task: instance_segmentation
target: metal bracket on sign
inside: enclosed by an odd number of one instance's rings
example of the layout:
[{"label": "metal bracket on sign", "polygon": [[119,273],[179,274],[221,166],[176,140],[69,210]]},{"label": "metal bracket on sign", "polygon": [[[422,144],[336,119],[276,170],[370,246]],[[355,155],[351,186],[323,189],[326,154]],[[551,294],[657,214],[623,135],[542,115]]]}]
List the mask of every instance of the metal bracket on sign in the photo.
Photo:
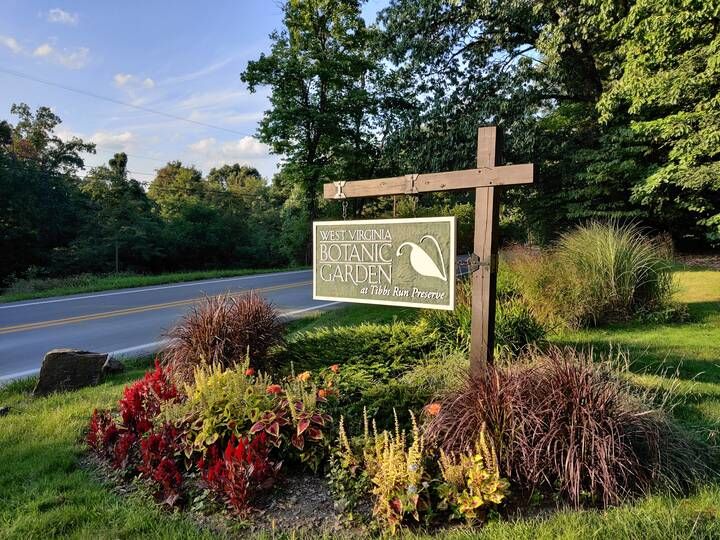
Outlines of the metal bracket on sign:
[{"label": "metal bracket on sign", "polygon": [[336,192],[333,198],[336,199],[346,199],[346,196],[343,191],[343,189],[344,185],[345,187],[346,181],[333,181],[333,185],[335,186],[337,191]]},{"label": "metal bracket on sign", "polygon": [[469,255],[467,261],[468,273],[471,274],[483,268],[489,268],[491,272],[497,272],[498,264],[498,255],[496,254],[491,255],[490,261],[483,261],[477,254],[473,253]]},{"label": "metal bracket on sign", "polygon": [[420,174],[411,174],[405,175],[406,183],[406,187],[405,194],[417,194],[418,190],[416,185],[416,181],[419,175]]}]

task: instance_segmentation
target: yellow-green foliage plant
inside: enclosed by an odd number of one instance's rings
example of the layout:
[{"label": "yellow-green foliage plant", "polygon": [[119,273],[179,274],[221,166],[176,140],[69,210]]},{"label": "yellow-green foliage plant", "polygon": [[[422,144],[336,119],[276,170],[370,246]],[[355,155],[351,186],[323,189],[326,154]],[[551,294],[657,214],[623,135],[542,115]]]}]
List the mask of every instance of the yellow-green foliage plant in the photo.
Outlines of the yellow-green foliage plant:
[{"label": "yellow-green foliage plant", "polygon": [[188,457],[193,451],[203,452],[221,437],[234,435],[239,438],[245,435],[250,427],[260,419],[262,414],[274,407],[273,394],[267,392],[272,385],[270,378],[263,374],[256,374],[250,369],[247,361],[233,369],[225,369],[219,364],[195,368],[193,384],[185,384],[186,400],[181,403],[171,404],[162,410],[161,414],[164,420],[177,425],[182,424],[189,426],[190,435],[187,440],[192,444],[185,450]]},{"label": "yellow-green foliage plant", "polygon": [[367,472],[373,486],[374,504],[373,513],[393,534],[402,523],[406,515],[412,516],[418,522],[420,518],[421,497],[428,490],[429,484],[424,464],[425,459],[423,442],[414,415],[411,414],[412,430],[412,442],[409,446],[405,432],[400,430],[397,420],[394,434],[386,431],[379,434],[373,425],[373,444],[364,450],[364,459]]},{"label": "yellow-green foliage plant", "polygon": [[508,481],[500,476],[499,467],[496,452],[487,439],[484,425],[474,453],[462,454],[458,456],[451,456],[441,450],[439,464],[443,481],[437,490],[441,501],[439,509],[451,509],[455,516],[471,521],[481,518],[488,509],[499,504],[507,497],[510,485]]}]

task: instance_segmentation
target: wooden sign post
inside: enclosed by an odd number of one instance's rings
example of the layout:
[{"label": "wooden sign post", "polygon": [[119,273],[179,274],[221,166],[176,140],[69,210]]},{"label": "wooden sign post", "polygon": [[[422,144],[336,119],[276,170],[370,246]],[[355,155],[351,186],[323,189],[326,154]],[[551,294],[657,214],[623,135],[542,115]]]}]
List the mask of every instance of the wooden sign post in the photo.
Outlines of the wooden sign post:
[{"label": "wooden sign post", "polygon": [[502,134],[496,126],[478,128],[477,169],[439,173],[413,174],[383,179],[332,182],[324,185],[324,198],[329,199],[404,195],[415,195],[429,192],[474,189],[476,194],[475,209],[474,252],[470,266],[478,266],[472,276],[472,303],[471,370],[474,371],[493,360],[495,315],[499,211],[499,196],[501,186],[533,183],[534,173],[533,164],[502,165]]}]

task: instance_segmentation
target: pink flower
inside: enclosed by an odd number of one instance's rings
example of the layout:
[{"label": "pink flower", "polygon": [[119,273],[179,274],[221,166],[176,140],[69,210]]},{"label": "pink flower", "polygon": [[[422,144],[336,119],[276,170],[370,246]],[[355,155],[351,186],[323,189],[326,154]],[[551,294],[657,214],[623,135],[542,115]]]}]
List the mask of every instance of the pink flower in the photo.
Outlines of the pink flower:
[{"label": "pink flower", "polygon": [[283,391],[282,390],[281,386],[277,384],[272,384],[267,387],[266,392],[270,394],[279,394]]},{"label": "pink flower", "polygon": [[245,370],[245,375],[249,377],[254,376],[256,372],[255,371],[253,368],[249,368]]},{"label": "pink flower", "polygon": [[338,373],[340,368],[339,364],[334,364],[329,367],[329,369],[334,373]]}]

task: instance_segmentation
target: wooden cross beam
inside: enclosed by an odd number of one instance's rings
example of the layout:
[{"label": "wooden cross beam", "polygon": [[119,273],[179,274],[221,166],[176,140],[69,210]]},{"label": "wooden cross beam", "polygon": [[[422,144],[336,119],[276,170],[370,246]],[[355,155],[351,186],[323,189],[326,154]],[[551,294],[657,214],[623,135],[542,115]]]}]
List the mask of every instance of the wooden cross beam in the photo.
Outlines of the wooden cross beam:
[{"label": "wooden cross beam", "polygon": [[495,315],[500,187],[505,186],[533,183],[534,164],[502,165],[502,133],[496,126],[478,128],[477,169],[438,173],[416,174],[369,180],[335,182],[324,184],[324,198],[337,199],[413,194],[441,191],[475,189],[475,214],[474,257],[480,266],[472,275],[471,371],[476,371],[485,364],[493,362]]}]

